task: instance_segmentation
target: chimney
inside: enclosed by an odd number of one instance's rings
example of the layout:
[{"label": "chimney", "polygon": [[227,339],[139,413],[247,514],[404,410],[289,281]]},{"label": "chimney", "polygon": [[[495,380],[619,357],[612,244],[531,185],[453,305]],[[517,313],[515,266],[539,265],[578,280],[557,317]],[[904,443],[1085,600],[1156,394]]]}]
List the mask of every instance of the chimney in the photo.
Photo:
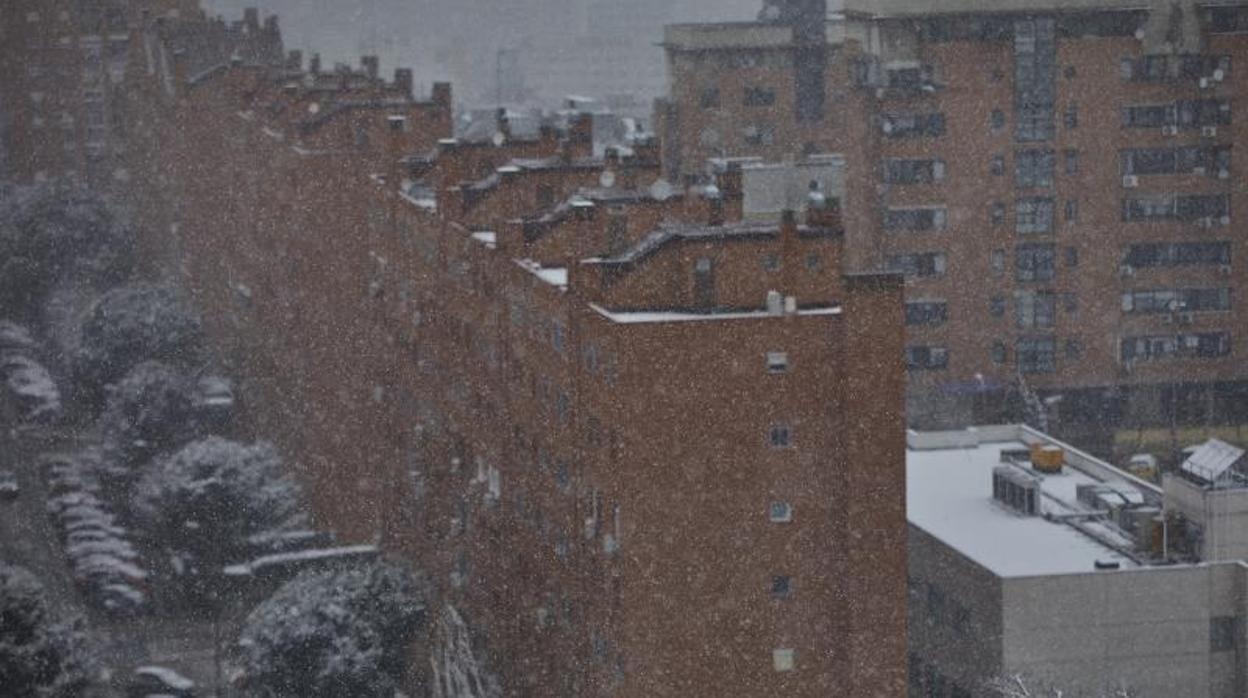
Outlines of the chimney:
[{"label": "chimney", "polygon": [[509,141],[512,136],[511,126],[508,118],[506,109],[499,107],[496,112],[496,124],[498,129],[503,135],[505,139]]},{"label": "chimney", "polygon": [[432,86],[432,93],[431,97],[433,103],[448,109],[452,108],[452,87],[450,82],[435,82]]},{"label": "chimney", "polygon": [[566,140],[570,146],[569,159],[586,158],[593,156],[593,114],[582,112],[572,116]]},{"label": "chimney", "polygon": [[375,81],[379,75],[379,58],[375,55],[366,55],[361,57],[361,65],[364,71],[367,75],[369,79]]},{"label": "chimney", "polygon": [[410,101],[413,97],[413,85],[414,83],[412,70],[408,68],[396,68],[394,72],[394,85],[396,90],[404,97]]},{"label": "chimney", "polygon": [[288,52],[287,65],[288,70],[297,71],[302,70],[303,58],[301,50],[291,50]]},{"label": "chimney", "polygon": [[725,198],[734,200],[743,197],[743,176],[741,163],[733,161],[728,163],[726,169],[717,176],[718,185],[722,193]]},{"label": "chimney", "polygon": [[258,8],[253,7],[244,8],[244,24],[248,34],[258,34],[260,29],[259,16]]},{"label": "chimney", "polygon": [[309,62],[309,72],[314,76],[319,75],[321,71],[321,58],[319,53],[313,53]]},{"label": "chimney", "polygon": [[[265,33],[271,36],[275,36],[279,35],[278,18],[276,15],[270,15],[265,18],[264,27]],[[280,48],[279,50],[279,56],[280,54]]]},{"label": "chimney", "polygon": [[711,226],[721,226],[725,223],[724,206],[724,200],[721,192],[717,186],[712,184],[704,187],[700,190],[699,198],[705,203],[705,214],[707,224]]}]

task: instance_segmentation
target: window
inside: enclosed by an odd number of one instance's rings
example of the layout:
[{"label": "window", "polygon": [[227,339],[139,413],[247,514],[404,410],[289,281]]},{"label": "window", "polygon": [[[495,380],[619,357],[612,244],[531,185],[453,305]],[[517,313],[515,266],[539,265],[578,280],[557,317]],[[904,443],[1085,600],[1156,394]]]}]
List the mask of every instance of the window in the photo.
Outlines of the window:
[{"label": "window", "polygon": [[1231,350],[1231,338],[1229,333],[1221,332],[1129,337],[1123,339],[1120,346],[1121,360],[1127,364],[1137,362],[1173,358],[1216,358],[1228,355]]},{"label": "window", "polygon": [[1064,355],[1066,359],[1077,359],[1081,357],[1083,353],[1083,343],[1076,339],[1067,339],[1064,343]]},{"label": "window", "polygon": [[1001,202],[993,202],[990,208],[990,223],[995,226],[1004,223],[1006,208],[1005,204]]},{"label": "window", "polygon": [[1222,223],[1224,218],[1229,218],[1230,208],[1230,200],[1226,194],[1187,194],[1183,195],[1164,194],[1160,195],[1147,195],[1123,199],[1123,220],[1127,222],[1172,220],[1183,222],[1209,221]]},{"label": "window", "polygon": [[1055,246],[1051,244],[1028,244],[1018,246],[1015,251],[1015,269],[1017,281],[1045,281],[1052,280],[1055,275]]},{"label": "window", "polygon": [[779,255],[774,253],[769,253],[764,256],[762,265],[765,270],[771,272],[779,271],[781,267],[781,263]]},{"label": "window", "polygon": [[1123,126],[1131,128],[1154,128],[1170,126],[1180,129],[1197,129],[1209,126],[1229,125],[1231,121],[1231,102],[1223,99],[1204,99],[1200,100],[1181,100],[1169,104],[1129,106],[1122,109]]},{"label": "window", "polygon": [[1005,272],[1005,263],[1006,257],[1005,250],[1001,249],[993,249],[990,254],[990,268],[995,276],[1002,276]]},{"label": "window", "polygon": [[944,324],[948,318],[948,304],[944,301],[915,301],[905,303],[905,322],[907,326],[938,326]]},{"label": "window", "polygon": [[1141,290],[1125,292],[1122,297],[1122,308],[1124,313],[1153,314],[1176,312],[1194,312],[1227,311],[1231,309],[1231,288],[1188,288],[1165,290]]},{"label": "window", "polygon": [[821,267],[821,257],[817,254],[810,254],[805,257],[805,266],[808,271],[818,271]]},{"label": "window", "polygon": [[893,184],[922,184],[936,182],[943,180],[945,175],[945,164],[942,160],[928,159],[886,159],[883,164],[882,174],[885,182]]},{"label": "window", "polygon": [[786,523],[792,521],[792,506],[787,502],[772,502],[769,508],[769,520],[774,523]]},{"label": "window", "polygon": [[1079,210],[1078,201],[1074,199],[1069,199],[1065,201],[1064,211],[1065,219],[1068,225],[1078,222],[1079,214]]},{"label": "window", "polygon": [[1053,151],[1047,150],[1023,150],[1015,152],[1015,167],[1016,187],[1021,188],[1047,188],[1053,185],[1055,162],[1055,155]]},{"label": "window", "polygon": [[881,120],[881,130],[886,137],[893,138],[926,137],[934,137],[943,135],[945,131],[945,117],[943,113],[906,113],[898,114],[884,115]]},{"label": "window", "polygon": [[1004,155],[993,155],[990,161],[990,174],[994,176],[1000,176],[1005,174],[1005,160]]},{"label": "window", "polygon": [[1066,292],[1062,294],[1062,303],[1064,312],[1072,316],[1076,316],[1078,314],[1079,308],[1078,296],[1074,293],[1070,292]]},{"label": "window", "polygon": [[1079,263],[1078,249],[1072,246],[1068,246],[1064,248],[1064,253],[1065,263],[1067,267],[1077,267]]},{"label": "window", "polygon": [[1124,261],[1127,266],[1140,268],[1211,265],[1229,266],[1231,262],[1231,254],[1230,243],[1225,241],[1214,242],[1179,242],[1145,243],[1130,245]]},{"label": "window", "polygon": [[1004,111],[1000,109],[993,109],[990,116],[990,128],[994,131],[998,131],[1004,129],[1006,125],[1006,117]]},{"label": "window", "polygon": [[704,89],[699,96],[699,106],[703,109],[713,109],[721,107],[720,91],[718,87]]},{"label": "window", "polygon": [[793,649],[775,649],[773,652],[773,666],[775,671],[780,672],[789,672],[795,670],[795,655]]},{"label": "window", "polygon": [[557,485],[562,489],[566,490],[570,484],[570,473],[568,463],[561,461],[556,464],[554,473],[554,477]]},{"label": "window", "polygon": [[557,393],[556,402],[556,412],[559,424],[567,424],[569,417],[569,396],[561,390]]},{"label": "window", "polygon": [[1067,175],[1074,175],[1078,173],[1079,169],[1079,152],[1076,150],[1065,150],[1063,155],[1064,167],[1064,173]]},{"label": "window", "polygon": [[1008,359],[1008,350],[1005,343],[1001,341],[994,341],[992,349],[992,359],[995,364],[1004,364]]},{"label": "window", "polygon": [[1021,291],[1016,293],[1016,326],[1020,329],[1051,328],[1055,325],[1056,307],[1056,294],[1051,291]]},{"label": "window", "polygon": [[1052,198],[1024,198],[1016,201],[1016,232],[1020,234],[1034,234],[1051,232],[1053,228],[1054,202]]},{"label": "window", "polygon": [[1208,147],[1196,146],[1187,146],[1174,148],[1129,149],[1120,152],[1121,173],[1125,176],[1132,175],[1136,176],[1186,174],[1201,174],[1212,177],[1229,178],[1231,163],[1232,151],[1229,147],[1219,146]]},{"label": "window", "polygon": [[893,273],[900,273],[909,278],[923,278],[943,275],[947,267],[947,259],[944,253],[934,252],[936,253],[914,253],[898,255],[890,255],[886,260],[886,268]]},{"label": "window", "polygon": [[1222,652],[1234,650],[1238,644],[1237,640],[1239,627],[1238,619],[1234,616],[1210,617],[1210,652]]},{"label": "window", "polygon": [[785,373],[788,369],[788,355],[784,352],[768,352],[766,356],[766,362],[768,373]]},{"label": "window", "polygon": [[792,444],[792,439],[790,427],[784,424],[774,424],[769,429],[769,443],[772,448],[789,448]]},{"label": "window", "polygon": [[1007,304],[1005,296],[1000,295],[991,297],[990,302],[990,314],[994,317],[1002,317],[1005,312]]},{"label": "window", "polygon": [[945,229],[947,221],[947,212],[945,208],[927,207],[920,208],[889,208],[884,213],[884,228],[889,231],[898,232],[913,232],[940,231]]},{"label": "window", "polygon": [[771,577],[771,594],[773,598],[787,598],[791,595],[792,589],[791,578],[786,575],[777,575]]},{"label": "window", "polygon": [[751,107],[763,107],[775,105],[775,90],[772,88],[760,87],[747,87],[744,92],[743,101],[744,106]]},{"label": "window", "polygon": [[769,124],[760,124],[745,127],[742,132],[744,141],[747,145],[758,146],[773,145],[775,142],[775,127]]},{"label": "window", "polygon": [[911,371],[942,370],[948,367],[948,349],[940,346],[911,346],[905,348],[905,354],[907,369]]},{"label": "window", "polygon": [[1078,108],[1077,103],[1071,102],[1073,103],[1068,104],[1063,116],[1063,121],[1065,128],[1070,129],[1078,128]]},{"label": "window", "polygon": [[1017,343],[1015,353],[1019,370],[1023,373],[1050,373],[1056,370],[1055,351],[1055,340],[1051,337],[1041,337],[1039,338],[1020,338]]}]

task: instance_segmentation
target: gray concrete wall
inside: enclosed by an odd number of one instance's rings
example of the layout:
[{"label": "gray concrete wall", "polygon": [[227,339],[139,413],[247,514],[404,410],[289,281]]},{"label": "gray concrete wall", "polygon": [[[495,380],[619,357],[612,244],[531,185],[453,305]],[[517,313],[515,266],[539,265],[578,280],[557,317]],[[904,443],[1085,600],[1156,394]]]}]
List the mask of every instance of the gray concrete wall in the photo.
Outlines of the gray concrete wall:
[{"label": "gray concrete wall", "polygon": [[[1125,683],[1141,698],[1169,698],[1173,696],[1223,698],[1242,695],[1243,673],[1244,565],[1229,564],[1213,566],[1191,566],[1004,580],[1002,619],[1002,663],[1006,674],[1021,674],[1077,695],[1092,695]],[[1211,618],[1236,617],[1236,639],[1231,648],[1211,651]]]},{"label": "gray concrete wall", "polygon": [[994,674],[1001,665],[1002,616],[1000,603],[1002,596],[1001,582],[995,575],[966,558],[917,527],[910,524],[908,548],[909,570],[908,640],[910,656],[910,696],[924,696],[923,685],[934,680],[943,682],[947,696],[955,684],[977,696],[987,696],[982,690],[983,681]]}]

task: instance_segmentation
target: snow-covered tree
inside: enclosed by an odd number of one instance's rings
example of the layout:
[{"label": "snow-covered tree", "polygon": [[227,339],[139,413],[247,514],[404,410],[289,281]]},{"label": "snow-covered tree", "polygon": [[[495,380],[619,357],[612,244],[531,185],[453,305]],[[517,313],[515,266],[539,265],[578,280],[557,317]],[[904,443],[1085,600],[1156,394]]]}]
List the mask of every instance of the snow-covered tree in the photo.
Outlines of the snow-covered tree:
[{"label": "snow-covered tree", "polygon": [[474,649],[470,629],[460,613],[452,606],[446,605],[436,620],[434,647],[430,657],[432,676],[431,698],[499,698],[502,694],[497,681],[486,669]]},{"label": "snow-covered tree", "polygon": [[408,645],[422,628],[427,615],[426,585],[417,575],[393,563],[378,561],[361,567],[305,571],[286,584],[249,615],[238,644],[242,686],[250,695],[319,697],[344,696],[392,698],[402,679]]},{"label": "snow-covered tree", "polygon": [[84,186],[71,180],[57,180],[26,187],[12,187],[0,191],[0,306],[5,306],[22,315],[33,316],[37,305],[49,288],[62,279],[81,281],[116,283],[129,273],[133,258],[134,234],[105,200]]},{"label": "snow-covered tree", "polygon": [[194,416],[195,382],[183,373],[161,362],[149,361],[137,365],[118,382],[108,387],[106,407],[100,419],[102,431],[126,463],[133,465],[144,462],[154,454],[182,446],[197,436],[199,429]]},{"label": "snow-covered tree", "polygon": [[147,360],[157,360],[176,365],[195,365],[199,362],[200,324],[198,317],[183,305],[171,289],[147,285],[134,285],[110,290],[97,301],[82,326],[75,364],[76,372],[88,390],[98,389],[124,375],[134,366]]},{"label": "snow-covered tree", "polygon": [[4,695],[16,698],[61,698],[81,695],[88,682],[89,666],[86,637],[80,620],[56,618],[40,582],[25,569],[0,562],[0,682]]},{"label": "snow-covered tree", "polygon": [[282,460],[274,447],[266,443],[245,445],[218,437],[210,437],[192,442],[173,454],[157,459],[141,477],[134,495],[135,512],[151,538],[178,560],[190,579],[203,575],[214,577],[227,564],[239,561],[249,552],[247,538],[265,532],[302,526],[305,522],[299,486],[283,473]]}]

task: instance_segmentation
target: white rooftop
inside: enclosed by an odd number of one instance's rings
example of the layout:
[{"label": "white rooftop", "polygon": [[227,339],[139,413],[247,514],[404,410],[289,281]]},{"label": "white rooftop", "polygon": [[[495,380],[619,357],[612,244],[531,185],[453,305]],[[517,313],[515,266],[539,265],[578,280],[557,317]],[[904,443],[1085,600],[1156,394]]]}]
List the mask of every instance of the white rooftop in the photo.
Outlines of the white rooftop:
[{"label": "white rooftop", "polygon": [[[605,318],[615,323],[624,324],[736,320],[775,318],[786,317],[784,313],[774,313],[764,310],[732,312],[698,313],[675,311],[613,311],[591,303],[590,307]],[[798,310],[795,315],[802,316],[841,315],[841,306],[805,309]]]},{"label": "white rooftop", "polygon": [[1104,481],[1067,465],[1059,475],[1046,475],[1026,470],[1041,481],[1040,516],[1024,516],[993,500],[992,471],[1001,464],[1000,451],[1027,448],[1020,440],[945,448],[907,449],[907,517],[909,522],[1002,578],[1095,572],[1097,563],[1116,563],[1123,569],[1139,566],[1131,559],[1088,533],[1129,548],[1131,542],[1114,526],[1093,520],[1078,523],[1082,531],[1069,524],[1045,517],[1093,512],[1077,501],[1076,486]]},{"label": "white rooftop", "polygon": [[1181,471],[1207,482],[1215,482],[1244,457],[1245,451],[1220,440],[1216,439],[1210,439],[1203,444],[1197,447],[1181,465]]}]

